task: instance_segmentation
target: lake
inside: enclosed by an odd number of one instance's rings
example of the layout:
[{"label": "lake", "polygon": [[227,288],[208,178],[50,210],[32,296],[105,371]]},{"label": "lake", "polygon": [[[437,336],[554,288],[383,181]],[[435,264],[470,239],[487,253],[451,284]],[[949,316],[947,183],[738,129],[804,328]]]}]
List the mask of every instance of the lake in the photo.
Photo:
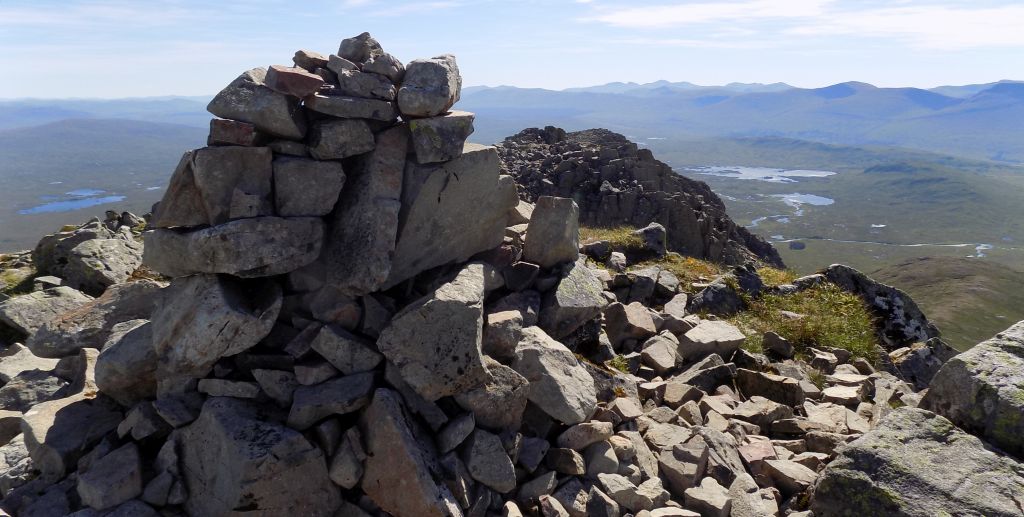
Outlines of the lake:
[{"label": "lake", "polygon": [[687,169],[699,174],[724,177],[743,180],[754,180],[777,183],[797,183],[796,178],[821,178],[831,176],[837,173],[832,171],[770,168],[766,167],[732,166],[703,166],[701,167],[691,167]]}]

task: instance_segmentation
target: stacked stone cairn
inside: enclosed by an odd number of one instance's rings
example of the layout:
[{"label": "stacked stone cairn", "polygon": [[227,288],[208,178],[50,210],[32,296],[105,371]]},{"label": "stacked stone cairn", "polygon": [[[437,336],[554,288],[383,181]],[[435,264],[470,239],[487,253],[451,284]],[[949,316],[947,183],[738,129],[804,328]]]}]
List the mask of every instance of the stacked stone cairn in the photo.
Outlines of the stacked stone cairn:
[{"label": "stacked stone cairn", "polygon": [[[0,350],[0,516],[439,516],[652,517],[813,515],[1019,515],[1024,484],[1021,385],[1024,323],[952,360],[908,296],[840,265],[777,289],[795,292],[825,282],[850,287],[889,309],[880,316],[904,377],[932,390],[924,397],[909,383],[839,349],[811,350],[810,364],[781,336],[765,333],[765,355],[744,351],[741,329],[711,315],[697,317],[678,279],[663,269],[613,273],[587,264],[628,261],[608,244],[578,242],[580,209],[572,199],[544,196],[522,203],[494,148],[464,143],[472,131],[473,114],[452,111],[462,83],[453,55],[400,63],[366,33],[343,41],[336,56],[297,51],[294,65],[247,70],[213,99],[209,147],[185,153],[149,221],[142,262],[163,277],[113,281],[94,298],[62,285],[0,301],[0,332],[10,326],[26,341]],[[654,255],[666,254],[665,227],[654,225],[639,231]],[[747,294],[763,288],[755,270],[740,267],[732,274]],[[43,240],[71,250],[87,233],[84,227]],[[714,282],[694,297],[712,315]],[[1009,453],[999,453],[919,403]]]}]

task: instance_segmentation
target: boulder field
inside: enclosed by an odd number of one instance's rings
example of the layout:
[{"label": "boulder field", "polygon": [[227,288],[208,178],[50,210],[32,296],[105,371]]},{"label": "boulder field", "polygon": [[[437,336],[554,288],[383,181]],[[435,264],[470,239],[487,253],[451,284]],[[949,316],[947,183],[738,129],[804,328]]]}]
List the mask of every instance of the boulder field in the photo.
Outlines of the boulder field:
[{"label": "boulder field", "polygon": [[[773,248],[728,219],[721,202],[703,183],[687,180],[621,136],[600,129],[570,134],[555,128],[527,130],[493,147],[468,143],[475,115],[455,110],[463,83],[455,56],[444,55],[403,64],[366,33],[342,41],[335,55],[298,50],[291,65],[246,70],[213,99],[208,147],[185,152],[151,215],[114,214],[44,237],[35,251],[0,256],[0,278],[20,278],[0,299],[0,516],[433,516],[656,517],[1024,515],[1024,322],[958,356],[907,294],[840,264],[785,283],[769,283],[758,266],[782,264]],[[775,331],[754,334],[742,318],[761,297],[796,297],[827,287],[851,294],[874,319],[874,361],[840,348],[790,340]],[[635,226],[628,249],[611,240],[580,239],[580,226]],[[682,279],[670,264],[683,262],[683,255],[719,262],[725,273]],[[780,316],[796,322],[810,316],[791,312]]]}]

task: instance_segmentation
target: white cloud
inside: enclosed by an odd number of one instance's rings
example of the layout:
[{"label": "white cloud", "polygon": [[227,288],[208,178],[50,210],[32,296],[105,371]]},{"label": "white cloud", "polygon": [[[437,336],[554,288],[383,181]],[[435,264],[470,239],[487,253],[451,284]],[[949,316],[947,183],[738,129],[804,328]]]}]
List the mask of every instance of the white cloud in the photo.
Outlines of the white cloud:
[{"label": "white cloud", "polygon": [[393,4],[383,9],[369,13],[370,16],[377,16],[381,17],[394,16],[402,16],[406,15],[456,7],[462,5],[458,2],[452,1],[436,1],[432,2],[412,2],[404,4]]},{"label": "white cloud", "polygon": [[[697,43],[708,38],[699,30],[706,29],[713,31],[712,40],[725,31],[750,31],[747,35],[736,34],[737,38],[749,37],[764,40],[778,39],[798,44],[807,37],[847,36],[894,40],[912,47],[934,50],[953,50],[995,47],[1011,48],[1024,46],[1024,6],[1018,2],[1008,3],[985,1],[902,0],[883,2],[870,2],[843,0],[738,0],[715,2],[697,1],[625,7],[593,7],[592,14],[582,20],[619,28],[648,30],[686,28],[694,30],[683,40],[651,38],[652,44],[661,41],[674,46],[702,46]],[[704,46],[717,46],[711,42]]]},{"label": "white cloud", "polygon": [[937,50],[957,50],[990,47],[1024,47],[1024,6],[984,7],[956,7],[935,5],[931,6],[922,5],[855,12],[846,12],[815,24],[796,27],[788,30],[788,34],[822,36],[842,34],[900,39],[914,47]]},{"label": "white cloud", "polygon": [[682,3],[606,10],[586,19],[624,28],[664,28],[717,22],[759,19],[812,18],[822,15],[827,5],[835,0],[746,0],[708,3]]}]

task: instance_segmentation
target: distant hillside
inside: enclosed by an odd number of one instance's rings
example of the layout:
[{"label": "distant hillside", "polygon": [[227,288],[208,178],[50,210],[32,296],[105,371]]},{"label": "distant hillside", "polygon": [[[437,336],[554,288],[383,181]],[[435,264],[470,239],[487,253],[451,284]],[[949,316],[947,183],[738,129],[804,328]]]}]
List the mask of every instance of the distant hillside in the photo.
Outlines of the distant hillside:
[{"label": "distant hillside", "polygon": [[909,260],[871,273],[874,278],[907,291],[939,327],[947,341],[962,350],[991,337],[1014,322],[1024,319],[1024,273],[989,261],[967,258],[932,257]]},{"label": "distant hillside", "polygon": [[1024,83],[1001,82],[969,94],[971,87],[947,87],[944,93],[914,88],[878,88],[865,83],[851,82],[814,89],[775,87],[699,87],[677,83],[634,85],[623,83],[561,91],[507,87],[474,89],[464,94],[461,108],[478,113],[478,139],[494,142],[522,127],[556,125],[572,130],[604,126],[643,142],[647,138],[782,137],[836,144],[908,147],[969,157],[1024,164]]},{"label": "distant hillside", "polygon": [[163,123],[196,126],[205,126],[210,118],[204,109],[210,99],[203,97],[155,97],[153,98],[132,98],[107,100],[93,99],[32,99],[0,101],[0,129],[34,126],[70,119],[127,119]]},{"label": "distant hillside", "polygon": [[[168,176],[180,159],[183,150],[205,145],[206,128],[128,120],[81,119],[62,121],[34,127],[0,130],[0,221],[0,252],[31,247],[43,235],[56,230],[65,223],[79,223],[91,216],[102,216],[106,209],[128,210],[144,214],[162,194]],[[87,206],[91,203],[121,196],[125,199]],[[78,210],[62,211],[76,206],[86,206]],[[20,210],[34,213],[19,214]]]}]

